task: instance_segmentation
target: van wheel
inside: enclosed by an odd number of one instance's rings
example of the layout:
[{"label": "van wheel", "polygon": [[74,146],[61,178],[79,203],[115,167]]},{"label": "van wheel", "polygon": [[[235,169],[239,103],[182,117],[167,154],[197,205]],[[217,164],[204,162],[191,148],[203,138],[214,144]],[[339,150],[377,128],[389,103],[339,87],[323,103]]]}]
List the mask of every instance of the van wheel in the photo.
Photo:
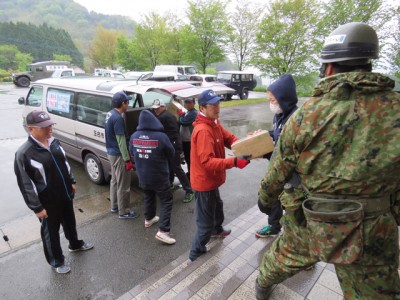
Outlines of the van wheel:
[{"label": "van wheel", "polygon": [[240,94],[240,98],[241,100],[245,100],[248,99],[249,91],[247,90],[243,90]]},{"label": "van wheel", "polygon": [[26,76],[21,76],[23,77],[19,77],[16,81],[18,86],[23,87],[29,87],[30,83],[29,77],[28,79]]},{"label": "van wheel", "polygon": [[91,153],[89,153],[85,156],[84,161],[84,167],[87,174],[92,182],[99,185],[103,184],[105,181],[102,165],[98,157]]}]

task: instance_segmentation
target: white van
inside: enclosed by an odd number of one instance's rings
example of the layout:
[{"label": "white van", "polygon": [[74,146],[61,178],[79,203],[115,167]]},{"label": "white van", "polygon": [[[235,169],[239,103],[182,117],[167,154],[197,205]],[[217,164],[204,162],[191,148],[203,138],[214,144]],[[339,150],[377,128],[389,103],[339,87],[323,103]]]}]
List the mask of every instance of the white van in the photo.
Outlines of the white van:
[{"label": "white van", "polygon": [[[55,123],[53,134],[55,138],[59,139],[68,157],[80,162],[84,163],[85,170],[91,180],[100,185],[110,178],[110,164],[106,154],[104,124],[106,115],[112,108],[112,98],[115,92],[120,91],[130,85],[136,85],[135,81],[125,81],[106,79],[102,77],[75,79],[71,78],[55,78],[39,80],[33,83],[26,98],[22,97],[17,101],[25,106],[23,112],[23,125],[26,126],[25,117],[31,110],[40,110],[47,111]],[[132,125],[130,135],[136,127],[139,113],[145,107],[140,99],[131,102],[128,122]]]},{"label": "white van", "polygon": [[189,76],[192,75],[197,74],[197,70],[195,66],[191,65],[157,65],[154,70],[154,72],[165,72],[180,73],[180,74]]},{"label": "white van", "polygon": [[[136,129],[140,112],[150,107],[155,99],[161,99],[167,104],[173,99],[182,99],[199,95],[204,90],[191,84],[168,82],[144,82],[139,85],[133,80],[125,80],[107,79],[103,77],[81,78],[55,78],[39,80],[33,83],[26,98],[22,97],[18,99],[18,103],[25,106],[22,113],[24,127],[26,124],[26,115],[33,110],[40,110],[47,111],[55,123],[53,131],[54,137],[58,139],[69,157],[84,164],[85,171],[91,180],[97,184],[102,184],[110,178],[110,163],[107,157],[105,142],[105,134],[104,125],[107,112],[112,109],[112,98],[115,93],[121,90],[133,97],[129,104],[129,108],[124,116],[127,133],[129,137]],[[226,88],[216,92],[222,94],[226,93]]]}]

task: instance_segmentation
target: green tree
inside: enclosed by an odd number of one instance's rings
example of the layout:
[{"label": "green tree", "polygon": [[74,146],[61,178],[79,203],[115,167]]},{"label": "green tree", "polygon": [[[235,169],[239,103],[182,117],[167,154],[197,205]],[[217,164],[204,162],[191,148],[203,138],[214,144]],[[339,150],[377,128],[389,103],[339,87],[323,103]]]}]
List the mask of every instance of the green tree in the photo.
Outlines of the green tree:
[{"label": "green tree", "polygon": [[151,66],[148,60],[144,56],[140,49],[136,43],[136,39],[129,40],[126,36],[120,35],[117,40],[117,58],[118,64],[122,66],[125,70],[150,70]]},{"label": "green tree", "polygon": [[31,63],[33,59],[31,55],[29,54],[20,52],[16,46],[12,45],[0,45],[0,69],[8,70],[13,71],[22,71],[26,70],[26,66],[30,63]]},{"label": "green tree", "polygon": [[351,22],[360,22],[367,23],[377,29],[378,29],[386,23],[391,14],[387,7],[386,1],[382,0],[330,0],[323,3],[324,14],[330,18],[323,18],[320,23],[323,35],[325,36],[339,26]]},{"label": "green tree", "polygon": [[296,78],[296,83],[301,87],[309,84],[311,76],[315,76],[317,61],[315,56],[316,52],[320,47],[321,42],[318,38],[318,30],[315,25],[320,15],[318,3],[314,0],[287,0],[283,1],[276,1],[271,4],[268,15],[262,20],[257,34],[256,49],[256,53],[252,63],[261,70],[263,76],[267,76],[274,79],[286,73],[292,73]]},{"label": "green tree", "polygon": [[117,39],[121,32],[108,30],[99,25],[96,30],[96,33],[92,41],[89,46],[88,53],[89,58],[93,61],[95,67],[108,67],[112,69],[116,66],[117,60],[117,53],[116,49],[117,43]]},{"label": "green tree", "polygon": [[255,45],[256,35],[263,12],[264,8],[259,5],[255,5],[245,0],[238,0],[235,11],[228,18],[232,20],[226,46],[226,53],[231,56],[233,61],[237,65],[238,70],[242,70],[249,66],[253,52],[253,49]]},{"label": "green tree", "polygon": [[226,42],[226,38],[229,29],[227,24],[229,23],[226,11],[226,3],[219,0],[190,0],[186,3],[189,5],[187,15],[190,22],[189,26],[185,27],[183,30],[185,37],[184,41],[186,54],[185,60],[195,62],[198,66],[203,73],[210,64],[224,60],[224,46]]},{"label": "green tree", "polygon": [[71,56],[70,55],[60,54],[53,54],[53,60],[62,61],[66,61],[71,62],[72,60]]}]

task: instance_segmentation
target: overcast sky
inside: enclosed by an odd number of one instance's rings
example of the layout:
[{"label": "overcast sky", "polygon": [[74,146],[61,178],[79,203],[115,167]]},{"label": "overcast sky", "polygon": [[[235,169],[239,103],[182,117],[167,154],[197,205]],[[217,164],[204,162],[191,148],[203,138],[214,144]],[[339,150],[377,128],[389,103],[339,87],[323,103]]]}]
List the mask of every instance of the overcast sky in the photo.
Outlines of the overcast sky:
[{"label": "overcast sky", "polygon": [[127,0],[74,0],[74,2],[78,3],[85,7],[90,11],[94,11],[98,13],[107,14],[111,14],[124,15],[132,18],[133,20],[138,21],[142,18],[142,16],[154,11],[160,14],[163,14],[168,11],[172,11],[179,15],[184,15],[187,4],[187,0],[143,0],[139,1]]}]

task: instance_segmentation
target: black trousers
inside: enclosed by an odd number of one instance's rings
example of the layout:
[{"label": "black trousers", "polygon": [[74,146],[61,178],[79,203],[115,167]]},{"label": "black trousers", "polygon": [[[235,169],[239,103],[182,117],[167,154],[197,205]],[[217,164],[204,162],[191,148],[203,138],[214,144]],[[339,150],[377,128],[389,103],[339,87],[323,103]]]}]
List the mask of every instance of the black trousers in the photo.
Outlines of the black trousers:
[{"label": "black trousers", "polygon": [[159,227],[162,231],[166,232],[170,232],[170,221],[172,209],[173,201],[173,196],[169,186],[162,187],[156,188],[143,187],[144,191],[144,215],[146,220],[150,220],[156,215],[157,201],[157,196],[160,201],[160,216]]},{"label": "black trousers", "polygon": [[173,160],[173,164],[169,165],[170,177],[170,183],[172,184],[174,180],[174,176],[176,175],[182,185],[183,189],[187,192],[191,192],[192,190],[189,180],[181,166],[181,160],[180,155],[182,152],[181,150],[175,149],[175,154]]},{"label": "black trousers", "polygon": [[276,201],[272,206],[271,213],[268,217],[268,222],[271,227],[271,231],[274,232],[280,232],[281,228],[280,220],[283,214],[283,210],[280,201]]},{"label": "black trousers", "polygon": [[190,158],[191,144],[190,140],[189,142],[184,142],[186,141],[182,142],[182,146],[184,155],[185,161],[187,165],[188,172],[187,172],[189,180],[190,180]]},{"label": "black trousers", "polygon": [[44,252],[47,262],[53,267],[58,267],[64,264],[64,255],[61,247],[59,229],[60,231],[60,225],[62,225],[66,239],[69,241],[69,248],[74,249],[80,248],[85,243],[81,240],[78,240],[78,236],[76,228],[76,221],[73,206],[73,200],[67,200],[65,201],[58,201],[51,205],[47,205],[45,208],[47,212],[48,218],[39,219],[41,223],[41,236],[43,244]]},{"label": "black trousers", "polygon": [[212,234],[220,232],[223,230],[222,224],[224,220],[223,202],[220,196],[219,189],[214,190],[205,192],[194,191],[196,205],[195,203],[196,222],[197,228],[190,252],[189,259],[193,261],[206,252],[206,245],[210,240]]}]

